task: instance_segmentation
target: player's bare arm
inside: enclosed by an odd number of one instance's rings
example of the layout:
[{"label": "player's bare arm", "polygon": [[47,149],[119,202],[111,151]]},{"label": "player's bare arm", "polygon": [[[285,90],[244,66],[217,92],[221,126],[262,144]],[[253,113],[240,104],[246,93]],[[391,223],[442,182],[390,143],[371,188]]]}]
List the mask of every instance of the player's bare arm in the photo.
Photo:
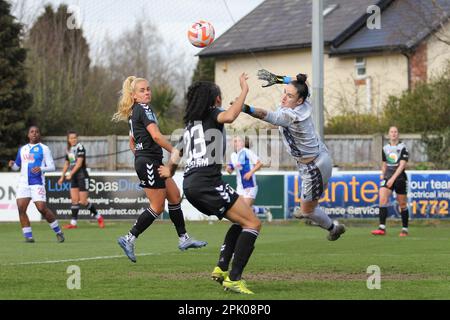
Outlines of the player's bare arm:
[{"label": "player's bare arm", "polygon": [[218,115],[217,120],[220,123],[232,123],[239,115],[242,110],[246,96],[247,96],[249,89],[247,81],[248,77],[247,73],[242,73],[239,78],[241,90],[241,94],[232,104],[226,111],[222,112]]},{"label": "player's bare arm", "polygon": [[390,178],[388,182],[388,186],[391,187],[395,181],[404,170],[406,168],[407,162],[408,161],[402,160],[401,160],[399,165],[391,178]]},{"label": "player's bare arm", "polygon": [[65,161],[61,175],[60,179],[58,180],[58,184],[61,185],[64,181],[66,172],[68,171],[69,165],[69,161],[65,160]]},{"label": "player's bare arm", "polygon": [[133,152],[134,156],[136,151],[135,148],[135,141],[134,137],[130,135],[129,140],[129,144],[130,150]]},{"label": "player's bare arm", "polygon": [[167,139],[163,136],[158,127],[155,123],[152,123],[147,126],[147,130],[150,134],[155,142],[161,147],[169,152],[172,152],[173,147]]},{"label": "player's bare arm", "polygon": [[249,106],[250,105],[244,105],[244,107],[243,111],[248,114],[255,118],[263,120],[265,119],[267,115],[267,111],[263,109]]},{"label": "player's bare arm", "polygon": [[82,167],[83,163],[83,157],[82,159],[81,157],[77,159],[76,162],[75,166],[74,166],[69,175],[67,178],[69,180],[73,177],[78,170]]},{"label": "player's bare arm", "polygon": [[158,168],[159,175],[164,178],[169,178],[173,176],[174,175],[177,168],[181,159],[181,154],[179,150],[175,148],[173,148],[169,162],[165,165]]},{"label": "player's bare arm", "polygon": [[384,161],[383,160],[381,167],[381,179],[385,179],[384,178],[386,174],[387,167],[387,163]]}]

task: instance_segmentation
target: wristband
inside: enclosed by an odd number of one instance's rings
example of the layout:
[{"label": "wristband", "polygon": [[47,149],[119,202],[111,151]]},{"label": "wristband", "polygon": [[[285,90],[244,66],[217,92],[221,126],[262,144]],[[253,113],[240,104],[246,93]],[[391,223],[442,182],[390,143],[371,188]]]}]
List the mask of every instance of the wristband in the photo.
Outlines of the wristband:
[{"label": "wristband", "polygon": [[242,108],[242,111],[245,113],[250,114],[250,115],[254,113],[254,107],[246,104],[244,104]]},{"label": "wristband", "polygon": [[285,84],[289,84],[292,80],[292,78],[288,76],[284,76],[283,79],[283,83]]}]

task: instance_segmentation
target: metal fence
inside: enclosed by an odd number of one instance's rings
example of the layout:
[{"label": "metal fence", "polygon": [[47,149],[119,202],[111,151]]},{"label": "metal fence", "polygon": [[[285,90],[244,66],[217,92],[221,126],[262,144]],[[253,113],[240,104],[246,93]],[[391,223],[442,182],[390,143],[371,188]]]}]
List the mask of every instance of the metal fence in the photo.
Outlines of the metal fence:
[{"label": "metal fence", "polygon": [[[330,151],[335,165],[347,169],[380,169],[382,146],[389,140],[381,135],[325,135],[325,143]],[[125,171],[134,170],[134,157],[129,148],[129,136],[112,136],[80,136],[79,140],[85,147],[87,154],[87,166],[93,170],[100,171]],[[250,137],[250,148],[258,154],[266,167],[272,170],[296,170],[295,161],[287,154],[279,134],[270,134]],[[407,146],[410,156],[410,163],[426,162],[428,159],[424,145],[419,134],[402,134],[401,139]],[[52,152],[58,170],[63,168],[66,145],[66,136],[49,136],[43,138],[43,143],[47,144]],[[233,150],[233,135],[227,135],[227,146],[226,161]],[[179,136],[167,137],[174,143]],[[168,160],[168,153],[164,151],[164,161]]]}]

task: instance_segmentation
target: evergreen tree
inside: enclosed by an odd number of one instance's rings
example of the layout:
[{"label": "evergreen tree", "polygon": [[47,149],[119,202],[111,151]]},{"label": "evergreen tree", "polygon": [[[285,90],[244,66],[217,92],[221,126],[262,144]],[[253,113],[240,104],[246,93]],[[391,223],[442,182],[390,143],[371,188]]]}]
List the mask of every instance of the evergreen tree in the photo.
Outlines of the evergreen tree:
[{"label": "evergreen tree", "polygon": [[199,81],[209,81],[214,82],[215,80],[215,59],[213,58],[201,58],[198,62],[192,78],[192,82]]},{"label": "evergreen tree", "polygon": [[0,161],[0,167],[4,170],[7,166],[8,160],[14,159],[19,146],[24,141],[26,134],[25,130],[27,125],[27,110],[30,108],[32,101],[31,95],[25,90],[27,86],[25,68],[26,50],[22,48],[20,39],[22,27],[10,13],[10,4],[4,0],[0,0]]}]

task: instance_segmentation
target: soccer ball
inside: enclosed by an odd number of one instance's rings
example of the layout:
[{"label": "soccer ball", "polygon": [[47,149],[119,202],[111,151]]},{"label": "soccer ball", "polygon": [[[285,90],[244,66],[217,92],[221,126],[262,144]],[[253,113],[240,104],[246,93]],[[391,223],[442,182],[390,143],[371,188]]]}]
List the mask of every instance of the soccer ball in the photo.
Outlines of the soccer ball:
[{"label": "soccer ball", "polygon": [[208,46],[214,41],[215,35],[214,27],[208,22],[203,20],[199,20],[191,25],[188,31],[188,38],[192,45],[196,47],[202,48]]}]

